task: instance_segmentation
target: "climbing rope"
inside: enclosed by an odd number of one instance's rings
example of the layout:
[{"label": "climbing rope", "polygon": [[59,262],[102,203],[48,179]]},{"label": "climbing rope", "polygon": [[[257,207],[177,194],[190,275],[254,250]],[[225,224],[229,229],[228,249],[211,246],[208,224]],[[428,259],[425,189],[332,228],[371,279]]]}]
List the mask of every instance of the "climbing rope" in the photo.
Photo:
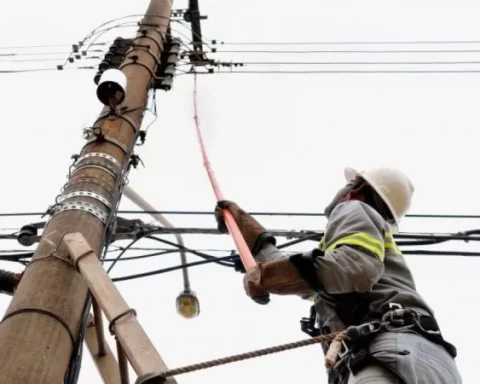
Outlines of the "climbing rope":
[{"label": "climbing rope", "polygon": [[[223,194],[215,177],[213,169],[208,157],[200,126],[198,114],[197,91],[197,76],[195,72],[194,77],[193,106],[194,106],[194,118],[198,142],[201,150],[204,166],[205,167],[213,189],[217,201],[224,200]],[[246,270],[253,268],[256,264],[252,255],[237,225],[231,212],[224,208],[223,213],[225,223],[234,241],[243,264]]]},{"label": "climbing rope", "polygon": [[230,356],[222,358],[194,364],[183,367],[173,369],[163,372],[160,376],[164,378],[170,377],[201,370],[236,362],[272,354],[299,348],[325,342],[331,342],[329,351],[326,355],[326,366],[329,367],[335,362],[338,355],[339,349],[337,346],[343,341],[349,338],[347,331],[342,331],[325,335],[321,335],[313,338],[301,340],[299,341],[280,345],[267,348]]}]

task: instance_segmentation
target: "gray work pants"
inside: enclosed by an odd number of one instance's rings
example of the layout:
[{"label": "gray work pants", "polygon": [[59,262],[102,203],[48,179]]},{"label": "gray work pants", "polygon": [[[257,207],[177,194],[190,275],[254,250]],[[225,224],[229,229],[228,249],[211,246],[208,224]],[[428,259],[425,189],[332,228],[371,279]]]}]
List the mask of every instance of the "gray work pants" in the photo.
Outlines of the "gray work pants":
[{"label": "gray work pants", "polygon": [[373,357],[383,363],[384,366],[374,364],[368,365],[355,375],[350,374],[348,384],[461,384],[462,380],[454,359],[448,354],[444,348],[415,333],[409,332],[396,333],[392,332],[387,332],[378,335],[371,343],[369,349]]}]

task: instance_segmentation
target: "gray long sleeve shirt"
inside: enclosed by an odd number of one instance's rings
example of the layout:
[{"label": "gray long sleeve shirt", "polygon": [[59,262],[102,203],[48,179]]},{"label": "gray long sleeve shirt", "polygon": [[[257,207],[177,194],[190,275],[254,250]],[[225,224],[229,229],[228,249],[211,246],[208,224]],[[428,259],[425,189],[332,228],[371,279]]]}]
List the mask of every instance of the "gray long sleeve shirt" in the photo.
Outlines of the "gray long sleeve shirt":
[{"label": "gray long sleeve shirt", "polygon": [[[339,203],[330,214],[324,237],[320,243],[318,249],[302,254],[291,256],[290,261],[313,288],[312,292],[319,317],[321,330],[326,333],[340,331],[351,325],[356,325],[368,320],[371,314],[380,310],[383,305],[390,303],[398,303],[405,307],[411,307],[424,314],[433,316],[433,312],[416,290],[414,280],[403,256],[396,246],[386,221],[371,206],[356,200]],[[286,256],[273,245],[267,243],[255,257],[256,261],[272,261]]]}]

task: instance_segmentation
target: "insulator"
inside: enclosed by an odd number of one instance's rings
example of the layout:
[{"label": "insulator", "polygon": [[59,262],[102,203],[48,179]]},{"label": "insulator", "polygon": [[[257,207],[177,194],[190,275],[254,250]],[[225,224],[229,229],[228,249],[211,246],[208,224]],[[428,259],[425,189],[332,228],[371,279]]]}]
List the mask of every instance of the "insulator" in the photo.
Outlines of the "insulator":
[{"label": "insulator", "polygon": [[95,75],[94,78],[94,82],[97,86],[98,84],[100,79],[103,72],[103,70],[102,71],[98,71]]},{"label": "insulator", "polygon": [[172,46],[171,49],[169,49],[168,53],[170,54],[174,54],[179,55],[180,53],[180,46],[176,45],[174,46]]},{"label": "insulator", "polygon": [[17,236],[17,240],[21,245],[26,246],[30,246],[34,244],[35,242],[34,236],[37,236],[38,232],[37,228],[31,225],[25,225],[27,226],[23,226]]},{"label": "insulator", "polygon": [[110,62],[106,60],[102,60],[99,65],[98,68],[101,70],[105,70],[109,68],[111,64]]},{"label": "insulator", "polygon": [[122,38],[122,37],[118,37],[114,40],[114,44],[118,46],[124,46],[125,44],[125,39]]},{"label": "insulator", "polygon": [[158,86],[159,89],[165,90],[167,91],[171,89],[173,85],[173,82],[172,78],[166,78],[162,79]]},{"label": "insulator", "polygon": [[179,57],[176,55],[169,55],[168,59],[167,60],[167,64],[170,65],[176,65],[179,60]]},{"label": "insulator", "polygon": [[171,67],[168,67],[164,72],[165,75],[168,76],[173,77],[175,75],[176,71],[176,69]]}]

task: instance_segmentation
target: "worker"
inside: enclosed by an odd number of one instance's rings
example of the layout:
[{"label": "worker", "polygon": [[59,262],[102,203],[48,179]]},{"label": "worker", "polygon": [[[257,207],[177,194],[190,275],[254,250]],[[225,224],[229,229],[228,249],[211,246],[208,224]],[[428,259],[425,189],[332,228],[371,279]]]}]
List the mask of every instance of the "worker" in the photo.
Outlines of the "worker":
[{"label": "worker", "polygon": [[[308,252],[286,257],[276,246],[276,240],[267,230],[233,201],[219,201],[214,211],[219,230],[224,233],[228,231],[222,216],[222,209],[229,209],[256,261],[256,266],[246,271],[243,284],[247,295],[259,304],[269,304],[270,294],[291,295],[314,299],[320,334],[334,333],[355,327],[360,333],[344,342],[336,366],[328,370],[329,384],[388,384],[392,383],[413,384],[423,383],[448,384],[461,384],[461,378],[455,362],[456,347],[444,340],[431,308],[417,291],[413,277],[402,254],[396,246],[392,233],[398,231],[398,224],[410,207],[414,188],[408,177],[399,170],[388,168],[377,168],[362,172],[345,168],[346,185],[340,189],[325,211],[328,222],[318,247]],[[322,348],[327,352],[329,344],[323,343]]]},{"label": "worker", "polygon": [[13,295],[20,281],[23,274],[24,273],[15,273],[1,269],[0,270],[0,293],[3,293],[9,295]]}]

